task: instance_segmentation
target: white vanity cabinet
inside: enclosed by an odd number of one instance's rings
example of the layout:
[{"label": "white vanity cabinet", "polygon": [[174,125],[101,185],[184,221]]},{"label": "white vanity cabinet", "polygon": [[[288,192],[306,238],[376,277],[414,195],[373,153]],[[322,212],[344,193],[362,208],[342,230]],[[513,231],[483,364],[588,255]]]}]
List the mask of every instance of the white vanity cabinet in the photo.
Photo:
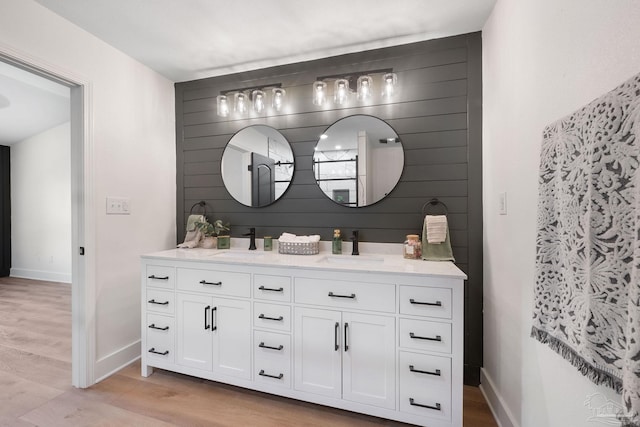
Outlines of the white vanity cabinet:
[{"label": "white vanity cabinet", "polygon": [[215,258],[222,252],[213,250],[171,250],[142,257],[142,375],[147,376],[159,368],[287,397],[409,423],[433,427],[462,427],[463,337],[463,273],[450,263],[432,263],[402,259],[398,254],[376,266],[362,266],[355,264],[327,265],[322,256],[284,256],[277,254],[253,255],[254,259]]}]

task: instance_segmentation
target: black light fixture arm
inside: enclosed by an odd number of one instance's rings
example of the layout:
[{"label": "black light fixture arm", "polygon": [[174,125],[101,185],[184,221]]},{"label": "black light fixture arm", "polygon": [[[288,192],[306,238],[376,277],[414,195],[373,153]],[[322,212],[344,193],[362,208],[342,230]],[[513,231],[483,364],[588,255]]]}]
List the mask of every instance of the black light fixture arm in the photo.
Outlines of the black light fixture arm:
[{"label": "black light fixture arm", "polygon": [[237,93],[242,93],[248,91],[251,99],[254,90],[261,90],[273,88],[281,88],[283,83],[272,83],[270,84],[266,84],[257,86],[253,86],[223,90],[221,90],[218,94],[226,96],[230,94]]}]

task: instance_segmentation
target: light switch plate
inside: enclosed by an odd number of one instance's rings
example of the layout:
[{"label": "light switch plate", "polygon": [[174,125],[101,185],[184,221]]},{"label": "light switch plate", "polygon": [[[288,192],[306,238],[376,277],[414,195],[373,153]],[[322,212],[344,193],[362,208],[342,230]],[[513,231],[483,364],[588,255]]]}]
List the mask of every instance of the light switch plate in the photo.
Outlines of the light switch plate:
[{"label": "light switch plate", "polygon": [[501,192],[503,193],[499,193],[499,214],[502,215],[507,215],[507,193],[505,192]]},{"label": "light switch plate", "polygon": [[111,215],[130,215],[130,199],[122,197],[106,197],[106,214]]}]

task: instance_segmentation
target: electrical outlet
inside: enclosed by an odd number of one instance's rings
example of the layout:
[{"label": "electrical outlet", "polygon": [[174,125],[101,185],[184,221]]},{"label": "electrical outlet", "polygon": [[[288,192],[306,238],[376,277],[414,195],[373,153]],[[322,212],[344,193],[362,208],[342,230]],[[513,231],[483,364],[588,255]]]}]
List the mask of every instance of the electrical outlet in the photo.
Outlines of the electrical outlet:
[{"label": "electrical outlet", "polygon": [[130,215],[130,198],[114,197],[106,197],[106,213],[109,215]]},{"label": "electrical outlet", "polygon": [[499,193],[499,214],[502,215],[507,215],[507,193],[505,192],[501,192],[503,193]]}]

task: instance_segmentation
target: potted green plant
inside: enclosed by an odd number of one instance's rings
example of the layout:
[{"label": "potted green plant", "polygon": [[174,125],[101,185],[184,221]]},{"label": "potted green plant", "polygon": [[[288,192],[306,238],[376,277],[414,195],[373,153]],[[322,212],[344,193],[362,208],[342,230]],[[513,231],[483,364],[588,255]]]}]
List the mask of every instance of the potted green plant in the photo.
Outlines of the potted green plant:
[{"label": "potted green plant", "polygon": [[[203,235],[203,239],[200,243],[200,247],[209,249],[216,247],[220,249],[229,247],[230,236],[220,236],[220,233],[230,230],[229,223],[224,224],[221,220],[218,219],[212,223],[204,222],[196,222],[196,227],[200,230]],[[220,237],[224,241],[220,245]]]}]

